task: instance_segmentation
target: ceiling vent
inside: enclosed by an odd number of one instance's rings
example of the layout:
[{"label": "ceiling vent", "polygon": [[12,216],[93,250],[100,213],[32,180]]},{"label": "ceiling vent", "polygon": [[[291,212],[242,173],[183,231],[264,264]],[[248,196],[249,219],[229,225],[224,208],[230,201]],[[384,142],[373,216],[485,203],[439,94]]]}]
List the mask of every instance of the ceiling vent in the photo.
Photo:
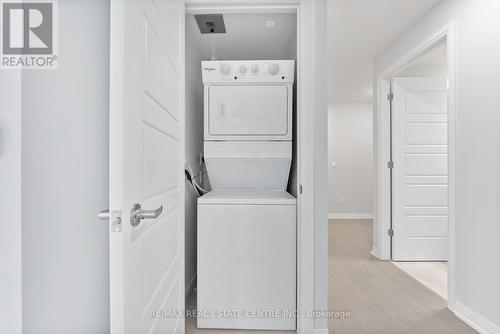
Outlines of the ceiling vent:
[{"label": "ceiling vent", "polygon": [[204,14],[200,15],[194,15],[201,33],[202,34],[215,34],[226,33],[226,31],[223,16],[222,14]]}]

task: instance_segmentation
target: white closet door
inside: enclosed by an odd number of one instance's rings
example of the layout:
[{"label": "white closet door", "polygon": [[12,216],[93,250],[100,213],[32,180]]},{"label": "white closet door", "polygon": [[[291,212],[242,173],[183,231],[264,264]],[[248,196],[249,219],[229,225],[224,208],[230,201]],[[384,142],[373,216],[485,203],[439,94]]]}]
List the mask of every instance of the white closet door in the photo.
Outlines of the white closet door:
[{"label": "white closet door", "polygon": [[398,78],[393,80],[393,158],[394,162],[393,177],[393,260],[406,261],[431,261],[446,260],[448,251],[448,176],[447,101],[447,79],[429,78]]},{"label": "white closet door", "polygon": [[[184,325],[184,203],[184,0],[111,0],[110,152],[110,208],[112,213],[110,237],[110,317],[111,333],[121,334],[128,333],[184,333]],[[121,231],[117,224],[117,216],[121,211]],[[137,205],[148,211],[141,213]]]}]

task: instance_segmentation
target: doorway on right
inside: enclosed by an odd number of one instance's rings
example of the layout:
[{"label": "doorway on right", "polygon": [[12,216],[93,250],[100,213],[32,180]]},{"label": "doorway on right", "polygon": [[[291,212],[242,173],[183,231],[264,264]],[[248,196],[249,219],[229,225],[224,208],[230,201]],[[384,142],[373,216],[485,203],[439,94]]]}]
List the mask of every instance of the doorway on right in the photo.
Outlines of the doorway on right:
[{"label": "doorway on right", "polygon": [[448,81],[446,40],[437,44],[417,58],[391,79],[391,207],[391,260],[401,269],[447,300],[448,221]]}]

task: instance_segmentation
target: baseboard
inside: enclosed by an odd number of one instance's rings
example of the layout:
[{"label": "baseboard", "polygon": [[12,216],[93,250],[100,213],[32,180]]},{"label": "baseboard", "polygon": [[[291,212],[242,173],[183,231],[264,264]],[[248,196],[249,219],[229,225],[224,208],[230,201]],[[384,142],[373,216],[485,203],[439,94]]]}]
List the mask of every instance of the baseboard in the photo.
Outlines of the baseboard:
[{"label": "baseboard", "polygon": [[490,321],[475,311],[466,306],[460,302],[456,300],[455,306],[455,310],[454,314],[459,318],[475,330],[482,334],[500,334],[500,327]]},{"label": "baseboard", "polygon": [[375,258],[380,259],[380,257],[378,255],[378,251],[376,247],[373,247],[370,252],[370,254],[374,256]]},{"label": "baseboard", "polygon": [[197,273],[195,273],[188,283],[185,288],[185,296],[186,298],[190,296],[191,293],[195,286],[196,282]]},{"label": "baseboard", "polygon": [[325,329],[314,329],[314,334],[329,334],[329,329],[327,328]]},{"label": "baseboard", "polygon": [[371,213],[329,213],[328,215],[328,219],[373,219],[375,216]]}]

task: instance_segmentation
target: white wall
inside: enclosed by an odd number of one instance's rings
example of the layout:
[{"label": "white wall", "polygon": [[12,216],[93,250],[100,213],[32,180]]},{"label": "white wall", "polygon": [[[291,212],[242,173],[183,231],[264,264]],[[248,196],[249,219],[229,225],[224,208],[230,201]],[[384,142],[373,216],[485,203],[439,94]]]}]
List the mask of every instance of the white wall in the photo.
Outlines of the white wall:
[{"label": "white wall", "polygon": [[[372,114],[374,110],[371,103],[336,103],[329,106],[328,132],[328,140],[329,146],[328,150],[329,164],[328,174],[329,202],[329,217],[348,218],[352,217],[367,218],[372,216],[373,192],[372,188],[373,166],[372,160],[373,142],[372,138],[373,132]],[[334,161],[337,167],[331,166]]]},{"label": "white wall", "polygon": [[[500,255],[500,119],[500,40],[498,36],[500,25],[498,18],[500,11],[500,2],[493,0],[444,0],[417,24],[377,58],[375,62],[375,75],[418,45],[433,33],[452,20],[456,20],[457,34],[457,90],[456,108],[457,115],[456,142],[456,312],[482,324],[484,333],[500,333]],[[375,238],[375,247],[381,241]]]},{"label": "white wall", "polygon": [[3,215],[0,219],[0,273],[1,280],[0,289],[0,333],[7,333],[18,334],[22,333],[22,271],[21,244],[22,236],[21,213],[21,116],[22,112],[21,99],[21,71],[15,70],[2,70],[0,74],[0,183],[0,211]]},{"label": "white wall", "polygon": [[23,324],[25,333],[109,333],[109,283],[108,224],[97,219],[98,210],[108,207],[108,137],[109,129],[108,116],[109,30],[109,1],[97,0],[66,0],[58,2],[59,12],[59,70],[27,70],[23,72],[22,85],[22,181],[23,295]]}]

